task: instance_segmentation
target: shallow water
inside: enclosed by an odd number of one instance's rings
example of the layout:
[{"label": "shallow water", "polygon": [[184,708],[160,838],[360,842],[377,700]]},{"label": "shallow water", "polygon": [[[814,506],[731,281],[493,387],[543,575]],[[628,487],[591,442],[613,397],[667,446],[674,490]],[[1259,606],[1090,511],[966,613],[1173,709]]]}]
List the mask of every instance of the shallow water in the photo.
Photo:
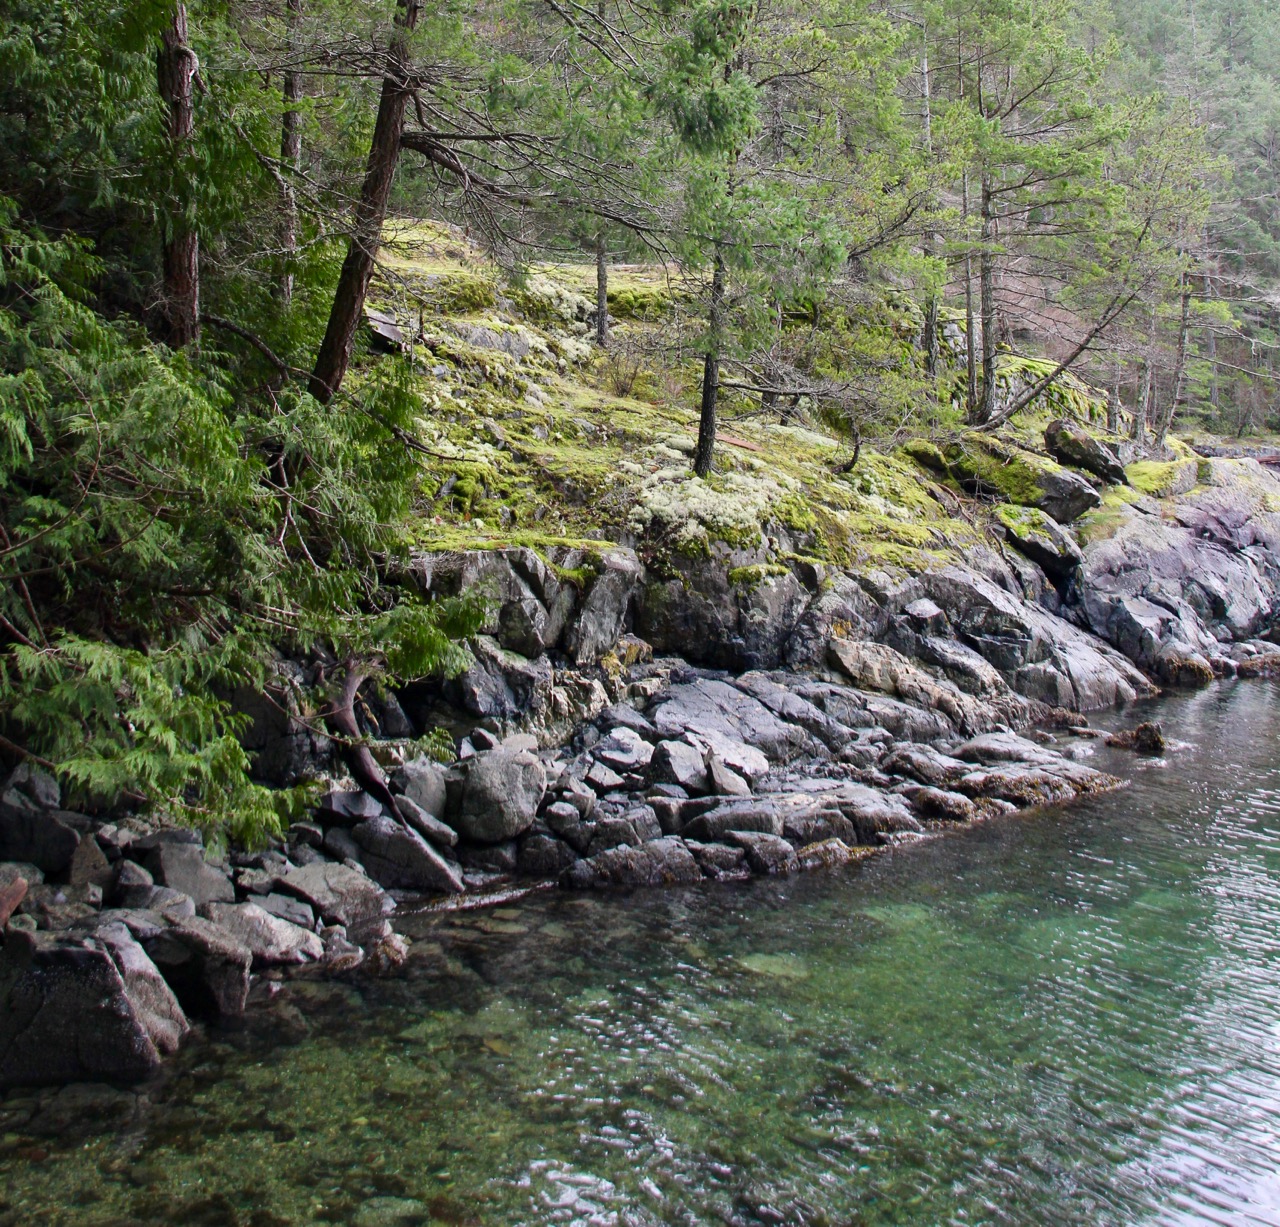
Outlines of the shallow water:
[{"label": "shallow water", "polygon": [[193,1041],[163,1083],[135,1097],[15,1095],[0,1104],[0,1223],[96,1224],[483,1223],[1133,1224],[1280,1223],[1280,685],[1238,682],[1157,705],[1166,733],[1188,744],[1159,762],[1099,750],[1090,761],[1134,776],[1131,789],[1069,808],[1003,820],[881,855],[843,871],[768,882],[586,898],[546,894],[490,912],[419,919],[409,974],[374,986],[292,983],[250,1027]]}]

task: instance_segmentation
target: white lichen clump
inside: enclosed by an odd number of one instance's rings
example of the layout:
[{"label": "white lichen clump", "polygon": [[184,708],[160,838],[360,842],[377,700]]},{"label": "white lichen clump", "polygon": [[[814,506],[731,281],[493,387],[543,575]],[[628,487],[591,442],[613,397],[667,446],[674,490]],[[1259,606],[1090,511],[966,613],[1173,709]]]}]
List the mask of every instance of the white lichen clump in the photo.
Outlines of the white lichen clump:
[{"label": "white lichen clump", "polygon": [[661,533],[671,537],[676,548],[684,554],[705,551],[712,539],[739,544],[760,541],[762,525],[770,519],[772,509],[785,492],[783,484],[772,478],[733,472],[706,482],[683,468],[668,468],[651,475],[641,486],[638,501],[630,516],[629,527],[637,534]]}]

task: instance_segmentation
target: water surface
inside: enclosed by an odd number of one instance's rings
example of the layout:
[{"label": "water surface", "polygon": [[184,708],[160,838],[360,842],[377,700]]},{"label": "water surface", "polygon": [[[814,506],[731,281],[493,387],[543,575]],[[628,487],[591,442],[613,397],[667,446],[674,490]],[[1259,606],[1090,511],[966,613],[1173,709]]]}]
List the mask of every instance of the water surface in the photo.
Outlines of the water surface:
[{"label": "water surface", "polygon": [[493,911],[420,920],[408,974],[376,984],[289,984],[245,1030],[196,1037],[164,1080],[138,1097],[84,1091],[0,1100],[0,1224],[542,1224],[1163,1224],[1280,1222],[1280,686],[1240,682],[1161,702],[1155,713],[1184,746],[1159,762],[1099,750],[1091,762],[1134,776],[1130,790],[1074,806],[995,822],[881,855],[850,869],[777,881],[584,898],[548,894]]}]

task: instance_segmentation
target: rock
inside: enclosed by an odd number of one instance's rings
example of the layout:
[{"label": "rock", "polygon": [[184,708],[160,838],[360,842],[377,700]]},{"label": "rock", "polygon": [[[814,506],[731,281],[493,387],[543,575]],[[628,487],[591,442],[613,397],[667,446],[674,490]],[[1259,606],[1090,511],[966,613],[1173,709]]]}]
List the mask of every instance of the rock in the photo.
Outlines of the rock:
[{"label": "rock", "polygon": [[280,892],[301,899],[326,921],[354,932],[366,927],[380,924],[384,916],[394,910],[396,904],[384,891],[366,876],[345,866],[324,862],[289,871],[279,882]]},{"label": "rock", "polygon": [[488,730],[481,727],[473,730],[469,738],[475,751],[480,752],[496,749],[501,744],[499,738]]},{"label": "rock", "polygon": [[345,931],[341,926],[328,928],[322,935],[324,950],[324,964],[331,974],[339,974],[355,970],[364,962],[364,950],[349,940]]},{"label": "rock", "polygon": [[192,898],[197,910],[212,902],[235,902],[234,887],[227,875],[206,862],[203,850],[198,844],[160,843],[147,852],[145,865],[156,883],[184,893]]},{"label": "rock", "polygon": [[615,771],[623,773],[637,771],[648,766],[654,752],[653,748],[637,731],[620,726],[615,728],[595,746],[592,752],[597,760]]},{"label": "rock", "polygon": [[656,730],[650,720],[634,708],[624,704],[607,707],[601,714],[597,721],[598,726],[607,733],[619,728],[627,729],[638,734],[647,741],[654,741],[658,740]]},{"label": "rock", "polygon": [[700,842],[716,842],[726,839],[729,832],[761,832],[781,837],[785,820],[776,805],[760,800],[749,802],[728,802],[691,820],[680,834]]},{"label": "rock", "polygon": [[682,741],[666,740],[658,743],[651,761],[651,769],[654,780],[679,786],[690,793],[701,794],[707,792],[710,782],[704,755],[698,750]]},{"label": "rock", "polygon": [[756,698],[735,686],[716,679],[700,678],[691,683],[673,686],[660,699],[652,717],[656,729],[664,738],[689,740],[693,734],[716,750],[732,768],[748,775],[756,773],[737,762],[725,746],[744,745],[760,751],[769,761],[782,763],[814,749],[815,739],[803,729],[780,719]]},{"label": "rock", "polygon": [[705,844],[686,839],[686,844],[705,876],[718,880],[733,880],[749,876],[745,851],[739,847],[732,847],[717,843]]},{"label": "rock", "polygon": [[714,795],[734,797],[748,797],[752,796],[750,785],[740,776],[725,765],[713,750],[707,757],[708,791]]},{"label": "rock", "polygon": [[1049,423],[1044,432],[1046,449],[1058,462],[1086,470],[1109,484],[1125,484],[1127,480],[1123,466],[1112,451],[1080,427],[1063,419],[1055,419]]},{"label": "rock", "polygon": [[247,1000],[252,956],[249,948],[229,932],[210,921],[197,916],[178,921],[142,943],[147,953],[188,1012],[230,1018],[242,1016]]},{"label": "rock", "polygon": [[1101,503],[1101,497],[1090,483],[1073,471],[992,436],[972,432],[946,448],[945,455],[952,475],[971,493],[1042,510],[1060,523],[1069,523]]},{"label": "rock", "polygon": [[955,748],[954,757],[960,760],[985,764],[1018,763],[1049,765],[1062,761],[1060,755],[1016,734],[1006,733],[990,733],[975,737]]},{"label": "rock", "polygon": [[352,837],[362,850],[359,858],[375,881],[386,888],[452,894],[461,893],[464,887],[460,876],[418,832],[390,818],[380,817],[358,824],[352,831]]},{"label": "rock", "polygon": [[459,808],[451,817],[452,824],[463,838],[481,843],[498,843],[518,836],[531,826],[546,791],[546,773],[540,761],[533,754],[496,749],[476,756],[465,765],[465,778]]},{"label": "rock", "polygon": [[86,885],[90,884],[105,888],[114,880],[115,871],[94,838],[82,838],[73,855],[68,870],[68,880],[71,885]]},{"label": "rock", "polygon": [[404,764],[392,773],[390,782],[393,790],[411,801],[432,818],[441,819],[445,816],[447,798],[444,768],[423,755]]},{"label": "rock", "polygon": [[1009,544],[1043,569],[1049,577],[1060,584],[1071,577],[1084,560],[1084,554],[1073,538],[1053,519],[1037,509],[1006,504],[997,509],[997,515]]},{"label": "rock", "polygon": [[1155,756],[1163,755],[1166,749],[1166,743],[1160,724],[1153,722],[1143,722],[1134,729],[1126,730],[1112,734],[1106,738],[1106,744],[1115,747],[1134,750],[1140,753]]},{"label": "rock", "polygon": [[630,822],[622,817],[602,819],[593,824],[587,849],[586,855],[590,857],[608,849],[620,846],[637,846],[643,842],[635,831]]},{"label": "rock", "polygon": [[923,818],[955,822],[971,822],[979,816],[979,809],[972,800],[960,793],[927,786],[908,786],[903,793]]},{"label": "rock", "polygon": [[622,816],[630,824],[642,842],[659,838],[664,834],[662,827],[655,810],[650,804],[629,807]]},{"label": "rock", "polygon": [[624,778],[602,762],[593,762],[586,775],[585,781],[597,794],[605,794],[623,789],[625,783]]},{"label": "rock", "polygon": [[[323,847],[326,834],[325,828],[317,823],[307,822],[294,822],[289,827],[286,836],[287,842],[294,845],[303,844],[313,848],[319,849]],[[344,829],[339,826],[333,826],[328,829],[335,832],[340,832]]]},{"label": "rock", "polygon": [[566,842],[553,836],[541,834],[530,834],[521,839],[517,863],[517,872],[524,877],[548,879],[557,877],[579,859],[578,855]]},{"label": "rock", "polygon": [[185,1015],[157,969],[123,926],[104,927],[93,937],[10,932],[0,957],[0,1088],[89,1080],[138,1081],[156,1072],[164,1055],[172,1053],[187,1030]]},{"label": "rock", "polygon": [[386,976],[398,971],[407,963],[409,956],[409,942],[405,937],[392,931],[386,934],[371,944],[368,956],[368,968],[374,975]]},{"label": "rock", "polygon": [[[621,634],[627,611],[644,575],[644,570],[633,551],[613,547],[597,556],[595,576],[587,588],[576,616],[566,630],[563,641],[566,653],[577,666],[592,665],[615,646]],[[580,566],[588,559],[569,554],[558,565],[570,569]]]},{"label": "rock", "polygon": [[59,876],[67,872],[80,841],[78,832],[59,818],[57,812],[39,807],[17,788],[9,787],[0,801],[0,861],[29,862],[49,876]]},{"label": "rock", "polygon": [[273,915],[254,903],[234,904],[212,903],[206,909],[207,918],[249,949],[255,967],[299,964],[320,959],[324,952],[323,943],[314,933]]},{"label": "rock", "polygon": [[829,838],[800,848],[795,855],[796,867],[801,870],[811,870],[821,868],[837,868],[859,859],[868,854],[865,850],[859,851],[851,848],[838,838]]},{"label": "rock", "polygon": [[505,876],[516,872],[518,865],[518,842],[513,839],[498,844],[464,847],[460,854],[460,861],[467,870],[479,871],[485,874]]},{"label": "rock", "polygon": [[383,813],[383,804],[366,792],[355,790],[336,790],[323,795],[317,807],[317,814],[322,824],[327,827],[336,826],[351,827],[358,822],[379,816]]},{"label": "rock", "polygon": [[565,885],[578,889],[611,885],[628,886],[653,886],[697,882],[703,877],[696,861],[681,839],[665,837],[636,847],[622,846],[604,851],[589,859],[576,862],[561,877]]},{"label": "rock", "polygon": [[339,827],[332,827],[325,834],[321,850],[329,856],[341,862],[360,862],[362,850],[349,830]]},{"label": "rock", "polygon": [[0,867],[0,928],[7,924],[10,918],[24,901],[30,884],[15,865],[3,863]]},{"label": "rock", "polygon": [[315,912],[309,905],[298,899],[276,892],[272,892],[255,899],[255,903],[265,912],[291,924],[313,932],[315,925]]},{"label": "rock", "polygon": [[442,847],[452,847],[456,845],[458,837],[456,832],[445,823],[422,808],[410,796],[406,795],[397,799],[400,812],[406,824],[430,842]]},{"label": "rock", "polygon": [[773,875],[793,872],[798,866],[795,852],[789,843],[777,835],[756,831],[731,831],[726,834],[727,841],[744,850],[747,862],[754,873],[765,875]]},{"label": "rock", "polygon": [[597,807],[597,797],[593,790],[578,780],[569,777],[565,782],[561,790],[561,796],[562,800],[574,806],[579,812],[581,818],[586,820],[592,817]]},{"label": "rock", "polygon": [[895,745],[880,761],[880,770],[890,774],[905,776],[926,785],[941,787],[953,784],[970,772],[971,768],[967,762],[944,754],[930,745]]},{"label": "rock", "polygon": [[58,810],[62,804],[60,787],[55,777],[29,760],[24,760],[11,771],[0,788],[0,798],[12,792],[18,792],[40,809]]}]

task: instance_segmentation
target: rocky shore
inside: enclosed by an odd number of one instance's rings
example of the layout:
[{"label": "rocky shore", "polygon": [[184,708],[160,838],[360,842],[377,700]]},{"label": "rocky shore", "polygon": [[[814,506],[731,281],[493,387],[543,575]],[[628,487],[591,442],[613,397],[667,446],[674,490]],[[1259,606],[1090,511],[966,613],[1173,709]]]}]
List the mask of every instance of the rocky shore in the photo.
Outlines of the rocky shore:
[{"label": "rocky shore", "polygon": [[[420,555],[411,577],[428,594],[482,587],[492,597],[489,623],[473,644],[474,665],[459,679],[364,695],[357,713],[391,790],[382,800],[353,785],[319,719],[314,682],[326,662],[282,659],[270,693],[236,697],[255,722],[247,737],[263,778],[282,785],[316,777],[330,784],[312,813],[264,852],[205,850],[198,834],[125,813],[108,820],[64,809],[56,780],[23,763],[0,791],[0,1087],[148,1077],[178,1046],[194,1019],[234,1020],[244,1012],[256,976],[388,973],[404,962],[408,945],[394,930],[396,908],[469,905],[513,886],[642,887],[827,868],[948,827],[1121,785],[1082,762],[1087,711],[1135,700],[1168,685],[1278,672],[1280,650],[1267,640],[1280,594],[1280,482],[1253,459],[1203,458],[1169,463],[1167,491],[1104,496],[1125,469],[1079,446],[1047,509],[1009,503],[1002,533],[968,543],[963,560],[913,568],[839,568],[816,562],[777,524],[751,543],[647,561],[628,545],[540,552],[520,547]],[[457,761],[444,766],[422,753],[414,737],[441,725],[456,733]],[[1092,507],[1093,522],[1066,528]]]}]

